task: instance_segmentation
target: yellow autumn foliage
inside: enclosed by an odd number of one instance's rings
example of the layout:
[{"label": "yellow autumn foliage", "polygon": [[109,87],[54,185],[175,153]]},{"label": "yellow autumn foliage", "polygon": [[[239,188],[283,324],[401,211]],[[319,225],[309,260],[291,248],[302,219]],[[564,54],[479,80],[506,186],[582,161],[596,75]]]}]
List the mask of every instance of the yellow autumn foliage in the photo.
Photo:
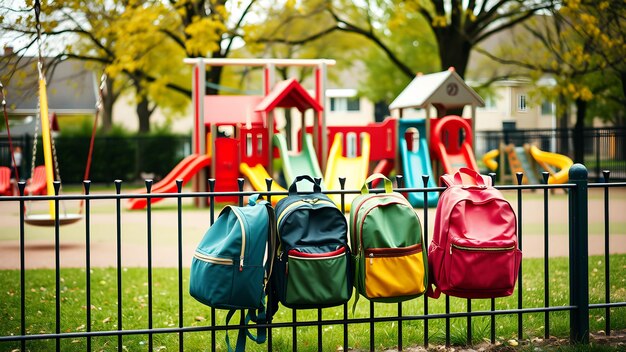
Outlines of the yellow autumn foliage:
[{"label": "yellow autumn foliage", "polygon": [[217,21],[211,18],[201,18],[197,17],[193,19],[193,23],[185,28],[185,32],[189,37],[185,42],[187,51],[193,55],[200,56],[205,56],[210,52],[219,50],[219,40],[221,39],[221,35],[227,30],[223,22]]},{"label": "yellow autumn foliage", "polygon": [[436,28],[439,27],[446,27],[447,25],[447,20],[445,16],[441,15],[439,16],[434,16],[432,22],[432,27]]}]

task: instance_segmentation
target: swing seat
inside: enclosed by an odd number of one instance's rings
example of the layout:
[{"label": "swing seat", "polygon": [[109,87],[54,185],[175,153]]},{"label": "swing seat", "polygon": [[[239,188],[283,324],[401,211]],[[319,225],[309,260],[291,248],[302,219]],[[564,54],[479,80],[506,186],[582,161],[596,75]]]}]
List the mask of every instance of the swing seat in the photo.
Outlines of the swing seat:
[{"label": "swing seat", "polygon": [[46,182],[45,167],[44,165],[40,165],[34,168],[32,177],[27,181],[27,185],[25,188],[25,195],[46,195],[46,186],[47,188]]},{"label": "swing seat", "polygon": [[[24,223],[35,226],[42,226],[46,227],[55,226],[57,220],[49,214],[34,214],[28,216],[24,218]],[[81,220],[83,216],[80,214],[60,214],[58,220],[60,226],[72,224],[77,222]]]},{"label": "swing seat", "polygon": [[13,190],[11,182],[11,169],[7,167],[1,166],[0,167],[0,196],[10,196],[13,194]]}]

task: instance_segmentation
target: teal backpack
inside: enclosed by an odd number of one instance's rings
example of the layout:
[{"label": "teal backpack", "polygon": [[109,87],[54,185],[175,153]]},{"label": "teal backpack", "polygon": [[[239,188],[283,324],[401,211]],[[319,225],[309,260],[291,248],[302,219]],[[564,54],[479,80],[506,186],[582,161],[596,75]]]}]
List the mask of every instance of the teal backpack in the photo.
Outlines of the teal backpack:
[{"label": "teal backpack", "polygon": [[[244,325],[251,321],[258,323],[267,323],[272,317],[266,315],[265,306],[266,291],[272,270],[275,250],[275,212],[267,201],[257,201],[259,195],[252,195],[247,207],[226,206],[220,213],[216,221],[207,231],[197,247],[192,261],[189,292],[196,300],[210,307],[229,310],[226,320],[226,325],[237,310],[248,309],[248,313],[240,325]],[[240,328],[235,351],[245,351],[246,335],[259,344],[265,342],[265,329],[258,329],[258,335],[254,336],[244,328]],[[226,340],[229,351],[232,351],[227,333]]]},{"label": "teal backpack", "polygon": [[[355,307],[360,293],[372,302],[400,302],[423,295],[427,289],[428,273],[426,249],[423,243],[421,223],[414,209],[404,196],[393,191],[391,181],[382,174],[374,174],[367,179],[361,190],[361,194],[352,202],[350,214],[350,230],[353,260],[355,269],[354,285],[358,293],[354,303]],[[381,178],[384,182],[384,193],[369,193],[368,183]]]}]

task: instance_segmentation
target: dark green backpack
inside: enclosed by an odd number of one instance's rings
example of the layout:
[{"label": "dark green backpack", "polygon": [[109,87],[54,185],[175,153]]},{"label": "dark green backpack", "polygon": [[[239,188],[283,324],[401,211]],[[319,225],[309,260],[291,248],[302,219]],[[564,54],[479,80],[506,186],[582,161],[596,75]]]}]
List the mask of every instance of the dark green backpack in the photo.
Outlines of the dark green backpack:
[{"label": "dark green backpack", "polygon": [[[321,308],[339,305],[348,301],[352,293],[352,273],[347,234],[347,223],[344,215],[330,198],[322,193],[320,186],[309,176],[298,176],[289,188],[289,196],[282,199],[276,205],[278,241],[279,245],[275,262],[273,280],[276,297],[284,305],[291,308]],[[296,183],[300,181],[308,181],[313,184],[313,193],[298,194]]]}]

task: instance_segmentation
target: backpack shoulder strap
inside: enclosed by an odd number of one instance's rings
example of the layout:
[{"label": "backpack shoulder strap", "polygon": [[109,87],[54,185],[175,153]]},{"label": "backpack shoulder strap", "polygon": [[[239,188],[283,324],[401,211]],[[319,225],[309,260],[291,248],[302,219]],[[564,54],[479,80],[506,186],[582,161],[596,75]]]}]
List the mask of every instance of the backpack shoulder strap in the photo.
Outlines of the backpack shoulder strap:
[{"label": "backpack shoulder strap", "polygon": [[[246,338],[246,328],[244,327],[245,323],[244,316],[240,321],[240,327],[238,330],[237,341],[236,346],[234,352],[245,352]],[[225,339],[226,343],[228,352],[233,352],[228,333],[226,330]],[[226,326],[233,316],[238,310],[230,309],[226,317]]]},{"label": "backpack shoulder strap", "polygon": [[[250,309],[245,316],[241,318],[238,331],[237,340],[234,352],[246,352],[246,336],[258,344],[261,344],[265,342],[267,337],[267,327],[257,327],[257,336],[253,335],[248,326],[251,321],[260,324],[267,324],[268,320],[266,314],[264,300],[265,302],[265,295],[264,295],[261,308],[257,310]],[[230,309],[226,318],[226,326],[233,316],[238,310]],[[225,338],[227,347],[229,352],[233,352],[228,333],[226,333]]]},{"label": "backpack shoulder strap", "polygon": [[272,206],[268,201],[264,201],[268,214],[269,227],[268,240],[269,244],[268,253],[268,259],[267,259],[270,263],[269,272],[268,270],[267,276],[264,280],[264,292],[267,292],[267,285],[269,281],[273,271],[274,262],[274,258],[276,254],[277,246],[276,214]]}]

